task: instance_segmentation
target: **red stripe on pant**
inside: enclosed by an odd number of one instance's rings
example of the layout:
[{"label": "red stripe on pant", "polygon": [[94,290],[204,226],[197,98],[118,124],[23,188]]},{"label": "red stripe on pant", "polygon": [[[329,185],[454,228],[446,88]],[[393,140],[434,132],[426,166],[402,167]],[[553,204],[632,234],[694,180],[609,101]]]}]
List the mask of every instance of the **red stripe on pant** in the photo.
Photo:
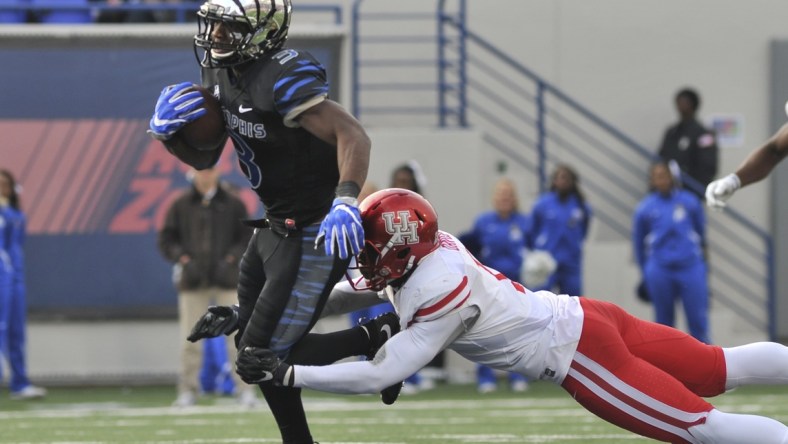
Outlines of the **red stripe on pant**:
[{"label": "red stripe on pant", "polygon": [[[698,388],[695,379],[704,376],[705,382],[702,388],[709,392],[724,390],[725,369],[722,351],[719,347],[706,345],[676,330],[635,318],[616,305],[581,297],[584,314],[584,324],[576,355],[570,371],[562,385],[579,403],[596,415],[616,425],[644,436],[663,441],[678,443],[690,443],[695,442],[686,430],[693,425],[705,422],[705,416],[714,407],[689,389],[688,384]],[[677,378],[670,371],[689,366],[695,367]],[[681,378],[693,380],[682,382]]]}]

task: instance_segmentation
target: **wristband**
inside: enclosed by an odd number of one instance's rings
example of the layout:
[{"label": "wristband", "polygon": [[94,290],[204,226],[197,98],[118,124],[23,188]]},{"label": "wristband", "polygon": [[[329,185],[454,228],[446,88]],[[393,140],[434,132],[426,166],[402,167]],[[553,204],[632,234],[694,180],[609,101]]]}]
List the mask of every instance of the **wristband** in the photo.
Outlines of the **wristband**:
[{"label": "wristband", "polygon": [[344,181],[339,184],[336,189],[335,195],[340,198],[345,197],[350,197],[356,199],[360,193],[361,189],[357,183],[353,181]]}]

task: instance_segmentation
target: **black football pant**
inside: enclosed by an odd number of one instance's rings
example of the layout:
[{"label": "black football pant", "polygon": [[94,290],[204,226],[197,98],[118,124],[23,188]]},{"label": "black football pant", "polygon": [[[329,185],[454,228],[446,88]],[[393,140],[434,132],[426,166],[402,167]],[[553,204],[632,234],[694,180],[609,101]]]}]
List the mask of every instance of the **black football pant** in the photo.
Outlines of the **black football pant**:
[{"label": "black football pant", "polygon": [[[313,248],[319,225],[312,225],[301,230],[288,232],[287,236],[266,228],[256,229],[241,262],[238,288],[241,330],[237,348],[252,346],[270,348],[286,361],[294,364],[325,365],[347,357],[365,354],[369,347],[368,335],[359,327],[323,335],[307,334],[317,321],[333,286],[343,277],[349,261],[327,256],[323,247]],[[285,444],[313,443],[300,395],[301,389],[278,387],[268,384],[260,384],[263,394],[277,422]]]}]

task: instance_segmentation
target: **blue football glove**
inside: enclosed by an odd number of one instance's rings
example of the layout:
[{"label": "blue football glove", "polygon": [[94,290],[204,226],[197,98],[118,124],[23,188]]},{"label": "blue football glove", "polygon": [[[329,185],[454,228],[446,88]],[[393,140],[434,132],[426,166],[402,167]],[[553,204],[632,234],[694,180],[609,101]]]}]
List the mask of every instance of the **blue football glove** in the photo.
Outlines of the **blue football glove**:
[{"label": "blue football glove", "polygon": [[292,366],[284,362],[270,349],[254,347],[245,347],[238,352],[236,360],[236,373],[240,376],[242,380],[248,384],[258,384],[270,381],[276,386],[292,386],[294,382],[294,374]]},{"label": "blue football glove", "polygon": [[205,100],[199,91],[192,89],[194,85],[188,82],[164,87],[156,104],[155,111],[150,121],[150,128],[148,132],[155,138],[162,141],[170,139],[174,133],[187,124],[203,116],[207,111],[203,106]]},{"label": "blue football glove", "polygon": [[357,199],[350,197],[339,197],[334,199],[331,210],[321,224],[319,232],[315,242],[315,248],[323,241],[326,254],[332,256],[336,250],[340,259],[347,259],[349,255],[348,246],[353,256],[357,255],[363,247],[364,235],[360,214],[357,205]]}]

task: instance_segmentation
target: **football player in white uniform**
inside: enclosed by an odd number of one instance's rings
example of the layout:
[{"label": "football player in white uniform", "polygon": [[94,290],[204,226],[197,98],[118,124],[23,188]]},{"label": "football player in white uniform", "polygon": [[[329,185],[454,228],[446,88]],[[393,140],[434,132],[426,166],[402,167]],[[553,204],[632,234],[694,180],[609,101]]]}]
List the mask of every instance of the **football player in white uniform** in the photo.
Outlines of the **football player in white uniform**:
[{"label": "football player in white uniform", "polygon": [[[763,416],[725,413],[703,399],[746,384],[782,384],[788,382],[788,348],[780,344],[764,342],[729,348],[707,345],[676,329],[635,318],[616,305],[604,301],[554,294],[548,291],[534,292],[479,263],[454,236],[438,230],[437,215],[429,203],[416,193],[400,189],[386,189],[365,198],[360,208],[367,245],[356,259],[363,277],[353,284],[354,288],[363,281],[368,289],[364,296],[382,291],[389,297],[400,317],[401,332],[387,341],[372,360],[317,366],[289,365],[267,349],[247,347],[239,352],[236,371],[249,383],[269,381],[276,385],[302,387],[339,393],[375,393],[419,370],[444,348],[452,349],[473,362],[559,384],[584,407],[605,420],[643,436],[674,443],[788,443],[788,426]],[[352,290],[339,284],[334,293],[348,293]]]}]

